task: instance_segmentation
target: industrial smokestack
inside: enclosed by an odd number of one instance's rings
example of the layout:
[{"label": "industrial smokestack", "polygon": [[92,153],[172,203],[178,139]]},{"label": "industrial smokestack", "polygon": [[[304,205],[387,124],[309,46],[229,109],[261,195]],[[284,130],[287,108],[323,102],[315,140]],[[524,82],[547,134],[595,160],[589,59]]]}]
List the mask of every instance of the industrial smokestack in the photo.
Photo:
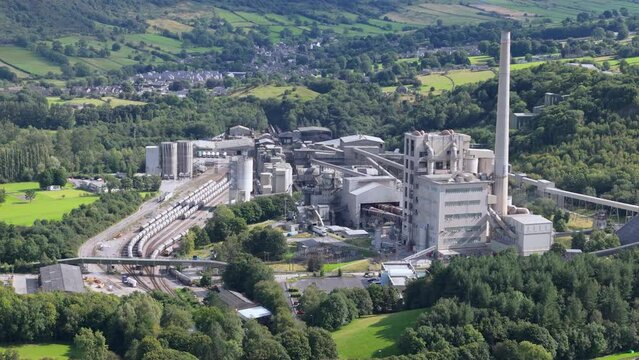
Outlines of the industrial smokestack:
[{"label": "industrial smokestack", "polygon": [[495,153],[494,184],[494,193],[497,199],[495,210],[499,215],[507,215],[508,189],[509,140],[509,118],[510,108],[509,104],[510,98],[509,94],[510,88],[510,32],[504,31],[501,34],[500,54],[499,77],[497,111]]}]

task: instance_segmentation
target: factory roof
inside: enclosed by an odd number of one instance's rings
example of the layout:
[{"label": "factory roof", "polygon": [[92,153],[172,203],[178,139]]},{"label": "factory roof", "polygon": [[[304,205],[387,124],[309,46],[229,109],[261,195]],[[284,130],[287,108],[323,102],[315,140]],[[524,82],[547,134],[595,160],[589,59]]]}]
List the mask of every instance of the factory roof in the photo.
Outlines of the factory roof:
[{"label": "factory roof", "polygon": [[237,139],[233,139],[216,141],[204,140],[197,140],[193,142],[196,148],[207,149],[219,149],[221,150],[229,148],[252,148],[254,145],[254,140],[250,138],[239,138]]},{"label": "factory roof", "polygon": [[255,307],[255,303],[250,300],[240,293],[221,288],[219,288],[217,294],[218,298],[228,306],[233,309],[238,310]]},{"label": "factory roof", "polygon": [[328,132],[332,133],[332,132],[329,128],[317,126],[307,126],[305,127],[298,127],[298,130],[301,132]]},{"label": "factory roof", "polygon": [[80,293],[85,292],[84,284],[79,266],[63,264],[57,264],[40,268],[40,278],[42,290],[46,292],[59,291]]},{"label": "factory roof", "polygon": [[370,183],[368,184],[350,192],[351,194],[356,195],[361,195],[370,191],[376,189],[380,187],[386,187],[378,183]]},{"label": "factory roof", "polygon": [[638,242],[639,240],[639,216],[635,216],[616,232],[616,233],[619,238],[622,245],[625,245]]},{"label": "factory roof", "polygon": [[411,277],[415,275],[415,270],[409,262],[388,262],[386,263],[382,263],[382,269],[388,273],[392,277]]},{"label": "factory roof", "polygon": [[255,307],[244,309],[238,311],[239,316],[244,320],[257,319],[265,317],[269,317],[271,316],[271,312],[267,309],[261,306],[255,306]]},{"label": "factory roof", "polygon": [[330,139],[332,140],[328,140],[316,143],[316,144],[321,145],[329,146],[334,147],[339,147],[340,143],[341,145],[340,139]]},{"label": "factory roof", "polygon": [[358,135],[352,135],[341,137],[340,140],[345,143],[347,143],[359,141],[364,140],[375,142],[383,144],[384,142],[385,141],[380,138],[375,136],[366,135],[362,135],[356,134]]},{"label": "factory roof", "polygon": [[482,180],[478,178],[472,173],[463,173],[464,181],[455,181],[456,174],[445,173],[447,174],[442,174],[422,175],[417,178],[425,178],[435,183],[443,185],[460,185],[467,184],[486,183],[491,182],[487,180]]},{"label": "factory roof", "polygon": [[248,127],[240,125],[235,125],[237,126],[230,127],[230,129],[242,130],[246,130],[250,131],[250,129]]},{"label": "factory roof", "polygon": [[512,215],[508,215],[507,217],[518,223],[525,225],[531,225],[544,224],[553,223],[547,219],[540,215],[532,214],[514,214]]}]

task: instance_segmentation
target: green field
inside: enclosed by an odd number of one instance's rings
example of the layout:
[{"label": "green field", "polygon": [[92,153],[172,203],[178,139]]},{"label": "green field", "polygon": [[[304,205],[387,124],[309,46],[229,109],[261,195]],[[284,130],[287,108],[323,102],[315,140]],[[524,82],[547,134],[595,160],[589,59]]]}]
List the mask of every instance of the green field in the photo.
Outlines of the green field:
[{"label": "green field", "polygon": [[174,20],[168,19],[151,19],[146,22],[151,26],[161,30],[166,30],[177,33],[184,32],[190,32],[193,28],[192,26],[181,23]]},{"label": "green field", "polygon": [[370,262],[368,259],[361,259],[363,260],[358,260],[347,262],[336,263],[332,263],[324,264],[322,268],[323,272],[331,272],[336,271],[340,269],[344,272],[364,272],[369,270]]},{"label": "green field", "polygon": [[533,20],[549,19],[557,23],[568,17],[574,17],[579,13],[584,11],[599,14],[606,10],[617,9],[624,7],[628,9],[631,14],[639,14],[639,4],[630,1],[618,0],[591,0],[587,1],[571,0],[488,0],[472,2],[463,5],[456,2],[422,0],[411,2],[407,5],[385,15],[394,21],[418,25],[431,25],[440,20],[446,25],[466,24],[493,21],[497,18],[509,18],[522,21]]},{"label": "green field", "polygon": [[488,60],[492,59],[492,57],[487,55],[481,55],[477,56],[470,56],[469,59],[472,65],[485,65],[488,61]]},{"label": "green field", "polygon": [[28,50],[17,46],[4,45],[0,47],[0,61],[10,65],[15,68],[27,73],[38,75],[45,75],[50,72],[56,74],[60,74],[61,70],[59,66],[53,64],[42,58],[36,56],[35,54]]},{"label": "green field", "polygon": [[145,102],[122,99],[111,97],[104,97],[100,99],[88,98],[76,98],[69,100],[63,100],[59,97],[47,97],[48,103],[51,104],[83,105],[89,104],[97,106],[108,104],[112,107],[122,106],[129,105],[145,105]]},{"label": "green field", "polygon": [[595,360],[626,360],[635,359],[639,358],[639,353],[631,352],[629,353],[623,353],[605,356],[594,359]]},{"label": "green field", "polygon": [[434,93],[440,93],[444,90],[452,90],[453,86],[453,81],[449,78],[441,74],[428,74],[430,75],[420,76],[416,77],[422,82],[421,92],[429,92],[431,87],[435,88],[434,89]]},{"label": "green field", "polygon": [[143,43],[149,46],[158,48],[162,51],[167,53],[176,54],[180,53],[182,50],[182,42],[178,41],[178,40],[166,37],[156,34],[132,34],[124,36],[126,40],[135,44]]},{"label": "green field", "polygon": [[[4,188],[7,193],[6,202],[0,204],[0,220],[10,224],[29,226],[37,219],[58,220],[65,214],[81,205],[93,203],[98,197],[88,192],[73,189],[68,187],[59,191],[43,191],[39,190],[39,185],[35,182],[24,182],[22,183],[16,183],[0,184],[0,188]],[[36,198],[30,202],[24,199],[24,195],[25,191],[31,189],[37,190]]]},{"label": "green field", "polygon": [[423,26],[436,24],[439,19],[446,25],[457,25],[493,21],[496,19],[487,14],[464,5],[452,4],[421,3],[403,7],[398,11],[385,14],[390,19],[397,22]]},{"label": "green field", "polygon": [[75,357],[74,351],[71,345],[65,344],[25,344],[23,345],[16,345],[0,346],[0,351],[11,349],[17,351],[21,359],[36,360],[44,358],[51,359],[69,359]]},{"label": "green field", "polygon": [[448,72],[448,77],[454,82],[454,86],[458,86],[471,83],[475,83],[484,81],[492,78],[496,75],[492,70],[478,71],[474,71],[460,70],[458,71],[452,71]]},{"label": "green field", "polygon": [[379,358],[399,354],[399,351],[394,344],[403,331],[417,320],[418,315],[425,311],[422,309],[417,309],[395,313],[364,317],[356,320],[340,329],[332,333],[333,338],[336,343],[338,349],[338,353],[341,359],[356,359]]},{"label": "green field", "polygon": [[[314,99],[320,94],[304,86],[288,86],[266,85],[243,90],[234,94],[234,96],[254,96],[261,99],[276,98],[282,98],[286,95],[290,98],[297,98],[303,101]],[[288,92],[288,95],[284,94]]]}]

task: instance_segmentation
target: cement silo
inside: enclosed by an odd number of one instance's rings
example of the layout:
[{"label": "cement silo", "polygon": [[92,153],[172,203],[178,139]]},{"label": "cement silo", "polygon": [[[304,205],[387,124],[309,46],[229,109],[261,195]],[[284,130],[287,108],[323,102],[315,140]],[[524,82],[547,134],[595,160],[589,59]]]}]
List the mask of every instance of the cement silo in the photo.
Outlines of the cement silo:
[{"label": "cement silo", "polygon": [[230,163],[231,181],[231,197],[239,202],[249,201],[251,192],[253,191],[253,158],[246,156],[235,156]]},{"label": "cement silo", "polygon": [[177,179],[178,173],[177,163],[178,163],[177,149],[178,149],[177,143],[171,142],[162,142],[160,146],[161,154],[161,163],[162,177],[165,179]]},{"label": "cement silo", "polygon": [[180,177],[188,178],[192,177],[193,169],[193,143],[190,141],[182,140],[177,142],[177,172]]},{"label": "cement silo", "polygon": [[161,176],[162,170],[160,164],[160,150],[158,146],[146,146],[146,155],[145,170],[146,174],[150,175],[154,175]]}]

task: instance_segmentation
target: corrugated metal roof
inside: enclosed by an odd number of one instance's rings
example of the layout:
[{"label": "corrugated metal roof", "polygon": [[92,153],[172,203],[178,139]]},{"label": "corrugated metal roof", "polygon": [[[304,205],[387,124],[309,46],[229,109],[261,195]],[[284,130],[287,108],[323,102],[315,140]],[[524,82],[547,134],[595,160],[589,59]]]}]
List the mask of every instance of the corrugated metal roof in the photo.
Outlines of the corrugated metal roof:
[{"label": "corrugated metal roof", "polygon": [[57,264],[40,268],[40,278],[42,290],[46,292],[58,291],[73,292],[81,293],[86,291],[84,287],[81,270],[78,266],[63,264]]}]

